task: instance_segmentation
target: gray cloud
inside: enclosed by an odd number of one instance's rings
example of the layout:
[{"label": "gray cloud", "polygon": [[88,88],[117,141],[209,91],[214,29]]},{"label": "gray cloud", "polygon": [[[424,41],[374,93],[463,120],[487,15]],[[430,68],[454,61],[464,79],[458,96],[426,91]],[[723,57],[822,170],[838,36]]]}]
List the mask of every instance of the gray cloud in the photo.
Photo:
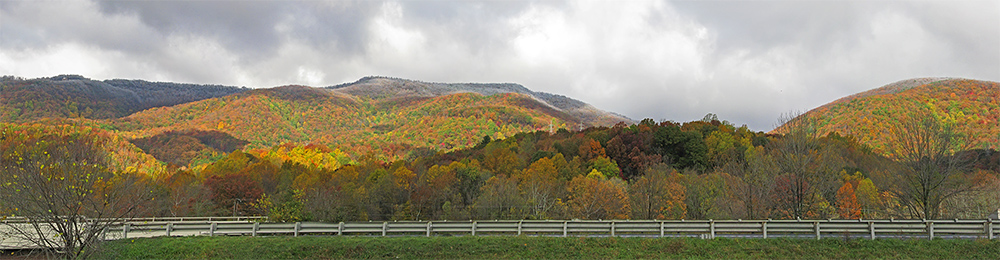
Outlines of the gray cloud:
[{"label": "gray cloud", "polygon": [[757,130],[769,130],[780,113],[804,111],[843,96],[907,78],[933,76],[954,76],[1000,81],[1000,8],[997,1],[900,2],[830,1],[647,1],[114,1],[0,1],[0,74],[36,77],[73,73],[95,78],[125,78],[267,87],[286,84],[333,85],[368,75],[385,75],[429,81],[456,82],[517,82],[535,90],[567,95],[637,119],[695,120],[710,112]]},{"label": "gray cloud", "polygon": [[280,44],[280,40],[273,27],[287,11],[284,6],[277,2],[243,1],[187,1],[180,4],[169,1],[99,1],[100,11],[105,15],[117,15],[136,16],[143,24],[161,34],[168,35],[176,34],[181,35],[202,35],[219,41],[228,48],[241,52],[252,53],[267,53],[274,50]]},{"label": "gray cloud", "polygon": [[254,61],[273,55],[284,43],[286,38],[291,38],[304,40],[316,48],[348,52],[360,52],[364,50],[366,32],[364,28],[373,12],[378,6],[377,2],[359,1],[355,2],[343,1],[322,2],[310,1],[293,2],[273,1],[186,1],[182,2],[166,1],[99,1],[100,9],[103,14],[116,15],[135,15],[146,25],[162,34],[199,35],[215,39],[231,50]]},{"label": "gray cloud", "polygon": [[10,48],[16,50],[32,49],[67,42],[83,42],[106,49],[137,53],[152,51],[159,47],[156,43],[159,39],[158,35],[142,31],[140,26],[130,22],[127,17],[114,16],[90,17],[80,14],[89,11],[93,4],[85,2],[68,3],[60,1],[41,1],[37,2],[17,1],[9,1],[0,5],[0,10],[4,15],[0,24],[0,42],[5,49]]},{"label": "gray cloud", "polygon": [[859,30],[863,30],[866,21],[873,11],[884,8],[882,4],[845,1],[725,1],[678,1],[674,3],[680,11],[708,27],[713,28],[718,37],[720,51],[730,51],[734,49],[748,49],[759,51],[785,45],[803,43],[818,49],[826,49],[842,39],[857,35]]}]

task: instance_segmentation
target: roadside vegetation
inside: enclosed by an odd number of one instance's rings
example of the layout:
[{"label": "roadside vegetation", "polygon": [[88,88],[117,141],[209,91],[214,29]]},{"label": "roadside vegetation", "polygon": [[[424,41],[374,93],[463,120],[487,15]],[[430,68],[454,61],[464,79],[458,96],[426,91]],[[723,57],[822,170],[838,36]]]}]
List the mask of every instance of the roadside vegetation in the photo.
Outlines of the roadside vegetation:
[{"label": "roadside vegetation", "polygon": [[705,240],[693,238],[631,238],[547,237],[496,237],[232,237],[195,237],[122,240],[109,242],[97,253],[96,258],[105,259],[321,259],[364,258],[405,258],[466,259],[470,258],[593,259],[621,258],[638,259],[658,258],[727,259],[855,259],[868,258],[893,259],[1000,259],[1000,240],[905,240],[897,239],[875,240],[854,239],[850,240],[836,239],[811,240],[807,239],[725,239]]}]

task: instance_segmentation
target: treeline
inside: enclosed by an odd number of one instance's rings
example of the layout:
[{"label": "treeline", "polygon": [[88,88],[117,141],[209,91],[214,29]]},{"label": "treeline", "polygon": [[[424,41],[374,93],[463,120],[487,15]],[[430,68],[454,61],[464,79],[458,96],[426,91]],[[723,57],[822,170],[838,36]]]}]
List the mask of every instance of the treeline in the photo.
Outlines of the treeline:
[{"label": "treeline", "polygon": [[[383,162],[374,153],[352,160],[345,153],[316,145],[301,146],[285,145],[263,150],[236,151],[213,163],[192,169],[178,170],[163,180],[154,216],[267,215],[277,221],[332,221],[437,219],[807,219],[846,218],[983,218],[998,208],[997,153],[990,150],[954,151],[911,161],[903,157],[888,158],[875,153],[851,137],[834,134],[817,137],[806,123],[782,136],[754,132],[707,116],[704,120],[684,123],[656,122],[648,118],[635,125],[622,124],[573,132],[562,129],[554,133],[542,131],[517,134],[500,140],[484,137],[476,147],[444,153],[422,148],[410,152],[403,161]],[[948,129],[930,128],[939,133]]]}]

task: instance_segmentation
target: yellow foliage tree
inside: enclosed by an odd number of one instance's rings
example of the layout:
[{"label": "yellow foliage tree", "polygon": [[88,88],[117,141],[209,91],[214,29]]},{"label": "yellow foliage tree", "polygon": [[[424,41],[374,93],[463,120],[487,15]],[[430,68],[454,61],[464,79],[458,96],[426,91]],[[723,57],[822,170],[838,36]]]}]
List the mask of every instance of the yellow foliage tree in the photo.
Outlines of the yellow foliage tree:
[{"label": "yellow foliage tree", "polygon": [[[627,219],[631,210],[629,199],[626,193],[626,184],[619,179],[615,178],[602,179],[583,176],[577,176],[569,182],[567,189],[569,193],[567,204],[570,211],[570,215],[576,217],[583,219]],[[598,173],[594,176],[599,176]]]}]

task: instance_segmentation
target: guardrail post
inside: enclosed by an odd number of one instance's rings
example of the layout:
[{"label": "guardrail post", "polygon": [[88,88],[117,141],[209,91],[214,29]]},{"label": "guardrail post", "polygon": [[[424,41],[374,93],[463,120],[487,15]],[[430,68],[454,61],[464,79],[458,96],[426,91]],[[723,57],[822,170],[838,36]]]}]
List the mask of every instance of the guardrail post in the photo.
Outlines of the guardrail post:
[{"label": "guardrail post", "polygon": [[299,236],[299,234],[301,227],[301,222],[296,222],[294,226],[294,235],[295,237]]},{"label": "guardrail post", "polygon": [[611,221],[611,236],[614,237],[616,236],[615,227],[615,221]]},{"label": "guardrail post", "polygon": [[173,229],[173,223],[171,222],[169,223],[167,223],[166,230],[166,236],[170,237]]},{"label": "guardrail post", "polygon": [[125,223],[123,227],[123,239],[127,239],[128,238],[128,234],[130,227],[130,223]]},{"label": "guardrail post", "polygon": [[214,236],[215,230],[216,232],[217,224],[216,222],[212,222],[210,225],[210,236]]},{"label": "guardrail post", "polygon": [[817,220],[818,221],[814,221],[814,225],[815,235],[817,240],[821,239],[820,228],[819,221]]},{"label": "guardrail post", "polygon": [[992,219],[989,219],[988,218],[986,230],[987,228],[988,239],[992,240],[993,238],[994,240],[994,236]]},{"label": "guardrail post", "polygon": [[426,225],[426,237],[430,237],[432,232],[432,222],[430,221],[428,221]]},{"label": "guardrail post", "polygon": [[344,227],[344,222],[339,222],[338,227],[338,236],[339,236],[343,235]]},{"label": "guardrail post", "polygon": [[471,236],[475,236],[476,234],[477,222],[475,221],[472,222],[471,232]]},{"label": "guardrail post", "polygon": [[987,222],[983,222],[983,227],[982,227],[984,231],[984,236],[982,237],[987,238],[988,238],[988,235],[985,233],[988,233],[988,226]]},{"label": "guardrail post", "polygon": [[517,234],[519,237],[522,233],[522,226],[523,220],[521,221],[519,221],[517,225]]},{"label": "guardrail post", "polygon": [[564,221],[563,226],[563,237],[567,237],[568,233],[568,221]]},{"label": "guardrail post", "polygon": [[875,228],[874,221],[869,220],[868,223],[870,234],[870,239],[873,240],[876,238],[876,232]]},{"label": "guardrail post", "polygon": [[767,237],[767,221],[762,221],[762,238],[766,239]]},{"label": "guardrail post", "polygon": [[660,232],[660,237],[663,237],[665,235],[665,231],[664,222],[662,221],[660,221],[660,226],[659,224]]},{"label": "guardrail post", "polygon": [[709,220],[710,228],[710,232],[709,239],[714,239],[715,237],[715,223],[713,219],[711,219]]},{"label": "guardrail post", "polygon": [[252,236],[255,237],[256,237],[259,229],[259,226],[260,222],[255,222],[253,223],[252,232]]},{"label": "guardrail post", "polygon": [[382,236],[385,237],[387,233],[387,230],[388,222],[383,222],[382,229]]},{"label": "guardrail post", "polygon": [[927,227],[928,237],[929,240],[931,240],[934,238],[933,221],[929,220],[924,220]]}]

